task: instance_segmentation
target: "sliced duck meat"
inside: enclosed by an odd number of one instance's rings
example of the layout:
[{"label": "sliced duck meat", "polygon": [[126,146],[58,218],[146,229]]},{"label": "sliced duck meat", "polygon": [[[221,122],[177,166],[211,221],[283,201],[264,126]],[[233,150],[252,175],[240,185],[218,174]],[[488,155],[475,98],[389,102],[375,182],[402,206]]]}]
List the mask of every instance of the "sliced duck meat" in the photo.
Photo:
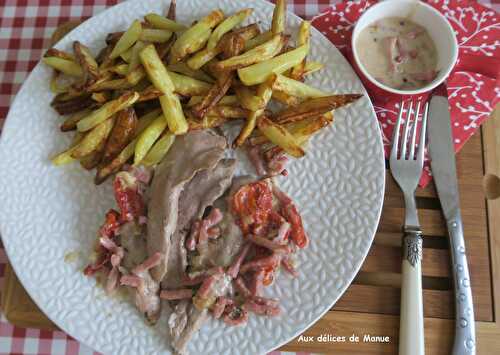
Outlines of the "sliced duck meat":
[{"label": "sliced duck meat", "polygon": [[145,268],[140,268],[148,258],[146,247],[146,240],[144,235],[138,227],[136,223],[130,222],[122,226],[120,232],[120,243],[125,252],[122,262],[122,265],[128,274],[123,276],[120,284],[130,286],[129,290],[139,311],[144,314],[149,323],[154,324],[158,320],[161,310],[161,301],[159,297],[159,283],[153,279],[149,271]]},{"label": "sliced duck meat", "polygon": [[207,169],[197,172],[193,179],[186,184],[183,191],[181,192],[178,204],[178,210],[177,227],[171,239],[171,247],[168,255],[167,270],[166,274],[162,282],[162,288],[167,289],[175,289],[182,286],[187,264],[187,252],[185,247],[186,239],[194,222],[202,217],[206,208],[212,205],[230,186],[236,165],[235,159],[221,159],[213,169]]},{"label": "sliced duck meat", "polygon": [[156,169],[151,188],[151,197],[148,208],[148,226],[147,249],[149,255],[159,252],[162,256],[161,264],[152,269],[152,276],[158,282],[162,280],[168,270],[168,261],[173,235],[177,229],[179,210],[179,199],[186,184],[200,171],[213,169],[222,158],[227,144],[225,138],[205,130],[201,130],[177,137],[172,146],[160,165]]}]

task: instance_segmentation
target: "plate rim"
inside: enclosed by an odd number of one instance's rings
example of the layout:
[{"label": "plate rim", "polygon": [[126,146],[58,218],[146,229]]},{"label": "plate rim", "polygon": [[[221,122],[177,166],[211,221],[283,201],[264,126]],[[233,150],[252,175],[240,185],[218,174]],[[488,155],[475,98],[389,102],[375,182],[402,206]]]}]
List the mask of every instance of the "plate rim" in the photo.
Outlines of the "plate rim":
[{"label": "plate rim", "polygon": [[[280,342],[275,346],[266,352],[271,352],[286,344],[304,332],[318,322],[337,302],[344,294],[348,287],[352,285],[353,280],[365,261],[374,240],[377,229],[379,225],[384,203],[384,198],[386,186],[386,174],[383,172],[381,182],[382,186],[376,221],[372,227],[371,235],[369,243],[358,266],[349,278],[350,279],[337,293],[337,297],[333,298],[331,304],[327,308],[308,324],[302,328],[296,331],[286,340]],[[95,351],[100,351],[77,335],[72,334],[64,327],[52,318],[50,314],[45,310],[46,307],[33,296],[35,290],[25,286],[24,275],[18,277],[17,266],[10,262],[8,242],[8,238],[4,237],[2,231],[2,218],[0,218],[0,238],[3,244],[7,259],[16,276],[32,300],[48,319],[54,323],[58,328],[66,334]],[[9,120],[12,114],[11,108],[16,104],[20,95],[26,88],[26,84],[36,69],[43,64],[40,59],[36,65],[25,79],[21,87],[9,107],[0,136],[0,148],[5,147],[5,132],[9,130],[13,120]],[[319,30],[315,27],[311,25],[311,30],[328,42],[333,49],[341,54],[341,59],[352,69],[354,74],[359,80],[364,95],[368,101],[372,118],[378,121],[372,101],[354,68],[340,52],[338,48]],[[57,47],[63,39],[63,38],[77,30],[88,21],[103,17],[111,10],[118,11],[114,8],[126,7],[126,4],[142,0],[127,0],[109,7],[83,21],[52,46]],[[376,127],[379,150],[378,154],[380,166],[385,165],[384,147],[380,125],[378,123]],[[264,3],[274,10],[275,4],[267,0],[243,0],[248,3],[252,1]],[[306,20],[287,9],[287,15],[298,19],[301,23]],[[319,12],[308,21],[312,22],[314,18],[323,14]],[[170,3],[165,1],[165,5]]]}]

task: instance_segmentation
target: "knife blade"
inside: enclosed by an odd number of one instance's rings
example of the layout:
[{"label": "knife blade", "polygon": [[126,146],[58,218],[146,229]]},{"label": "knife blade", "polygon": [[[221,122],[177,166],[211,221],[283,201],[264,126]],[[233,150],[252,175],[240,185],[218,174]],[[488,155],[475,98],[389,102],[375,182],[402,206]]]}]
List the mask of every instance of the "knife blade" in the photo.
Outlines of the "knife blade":
[{"label": "knife blade", "polygon": [[476,354],[474,314],[468,267],[466,257],[462,221],[460,211],[458,185],[449,106],[447,97],[439,94],[433,94],[430,101],[428,123],[429,150],[432,173],[444,216],[447,223],[450,245],[455,294],[455,308],[456,312],[455,323],[455,336],[452,355]]}]

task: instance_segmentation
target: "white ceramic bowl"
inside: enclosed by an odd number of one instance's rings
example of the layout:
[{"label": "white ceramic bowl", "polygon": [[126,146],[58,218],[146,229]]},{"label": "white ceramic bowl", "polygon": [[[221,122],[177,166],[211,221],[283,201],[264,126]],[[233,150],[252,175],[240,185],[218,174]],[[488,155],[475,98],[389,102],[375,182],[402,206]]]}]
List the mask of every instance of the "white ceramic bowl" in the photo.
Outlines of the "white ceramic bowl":
[{"label": "white ceramic bowl", "polygon": [[[458,46],[454,32],[447,19],[439,12],[434,8],[422,2],[414,0],[386,0],[378,3],[367,10],[359,19],[353,31],[352,40],[352,49],[355,60],[358,67],[364,76],[377,87],[389,92],[402,95],[417,95],[431,90],[439,85],[448,77],[456,62],[458,54]],[[359,59],[355,44],[359,35],[364,28],[379,20],[388,17],[404,17],[424,27],[434,41],[438,56],[437,70],[440,72],[435,79],[424,87],[414,90],[400,90],[390,87],[379,82],[371,75],[367,71]]]}]

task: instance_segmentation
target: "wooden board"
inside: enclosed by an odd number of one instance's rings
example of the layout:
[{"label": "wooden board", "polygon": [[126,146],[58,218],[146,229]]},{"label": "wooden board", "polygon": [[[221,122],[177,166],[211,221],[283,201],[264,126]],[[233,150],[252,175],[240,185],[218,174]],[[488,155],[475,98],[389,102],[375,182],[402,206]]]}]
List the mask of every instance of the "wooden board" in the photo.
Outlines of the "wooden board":
[{"label": "wooden board", "polygon": [[[305,336],[333,335],[346,337],[346,342],[302,342],[298,338],[279,349],[287,351],[307,351],[332,354],[397,354],[399,323],[401,244],[401,225],[403,221],[404,205],[401,192],[388,171],[387,186],[381,221],[372,247],[367,258],[355,280],[332,310],[305,332]],[[470,269],[477,329],[478,354],[491,354],[494,349],[500,349],[500,326],[496,316],[500,311],[500,298],[493,295],[500,295],[500,218],[500,199],[486,201],[483,193],[482,180],[485,172],[500,176],[500,117],[498,106],[494,117],[485,123],[480,134],[474,135],[457,156],[457,166],[465,237]],[[453,339],[454,298],[451,281],[447,233],[433,183],[428,188],[417,190],[417,204],[424,234],[423,273],[426,354],[449,354]],[[52,329],[57,329],[36,306],[23,289],[11,269],[7,267],[2,303],[4,313],[11,323],[19,326]],[[364,334],[386,336],[390,339],[388,343],[362,342]],[[348,339],[352,334],[360,336],[360,342],[352,343]]]}]

